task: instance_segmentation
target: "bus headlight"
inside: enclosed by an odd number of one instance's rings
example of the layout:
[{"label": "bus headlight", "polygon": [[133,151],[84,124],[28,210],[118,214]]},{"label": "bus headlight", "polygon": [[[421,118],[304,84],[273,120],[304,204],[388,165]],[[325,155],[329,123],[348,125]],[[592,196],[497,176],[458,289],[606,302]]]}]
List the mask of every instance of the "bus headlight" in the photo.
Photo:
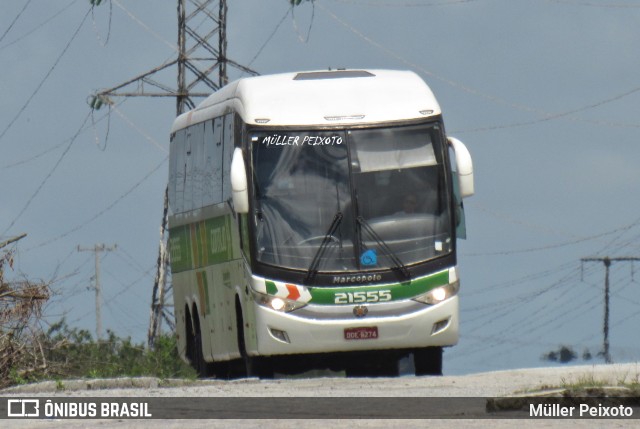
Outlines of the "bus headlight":
[{"label": "bus headlight", "polygon": [[298,309],[303,307],[307,305],[306,303],[287,299],[271,295],[259,293],[260,292],[253,291],[253,296],[256,303],[262,306],[276,311],[283,312],[287,313]]},{"label": "bus headlight", "polygon": [[435,288],[422,295],[417,296],[413,298],[413,300],[427,304],[433,305],[441,302],[457,294],[459,290],[459,281],[455,281],[446,285]]}]

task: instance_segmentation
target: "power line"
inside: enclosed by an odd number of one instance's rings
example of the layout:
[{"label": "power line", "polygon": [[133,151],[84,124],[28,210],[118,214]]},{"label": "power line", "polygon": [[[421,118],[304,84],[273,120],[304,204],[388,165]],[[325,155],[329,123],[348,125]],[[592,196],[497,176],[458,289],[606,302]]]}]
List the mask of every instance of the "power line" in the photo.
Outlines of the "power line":
[{"label": "power line", "polygon": [[[589,110],[614,102],[631,95],[640,92],[640,87],[636,87],[622,93],[573,109],[555,113],[547,113],[541,118],[521,122],[502,125],[497,125],[464,130],[456,130],[455,132],[459,133],[489,131],[533,125],[553,120],[567,117],[583,111]],[[569,120],[591,123],[591,122],[602,125],[614,125],[602,121],[577,118],[566,118]],[[640,127],[640,124],[636,125]]]},{"label": "power line", "polygon": [[109,1],[109,11],[108,26],[107,35],[105,41],[103,42],[101,37],[99,34],[94,14],[94,7],[97,5],[94,3],[92,3],[91,13],[92,17],[93,28],[99,43],[104,47],[107,45],[110,38],[111,30],[111,26],[113,11],[113,5],[112,1]]},{"label": "power line", "polygon": [[518,249],[513,249],[497,251],[465,253],[464,257],[501,256],[541,251],[559,248],[577,244],[587,241],[604,239],[604,238],[613,234],[620,233],[605,245],[604,251],[609,248],[627,232],[635,227],[640,225],[640,218],[636,219],[629,223],[620,227],[614,229],[591,235],[582,237],[567,233],[563,231],[558,231],[528,222],[524,222],[506,215],[496,212],[476,203],[471,203],[472,207],[488,214],[501,220],[536,231],[540,231],[552,234],[555,236],[561,235],[565,235],[571,239],[564,241],[541,246]]},{"label": "power line", "polygon": [[640,224],[640,217],[633,222],[623,227],[618,229],[620,233],[605,245],[601,252],[606,252],[613,248],[618,248],[621,246],[616,246],[616,243],[630,230],[634,227]]},{"label": "power line", "polygon": [[120,110],[114,105],[109,106],[110,111],[112,110],[126,123],[133,129],[137,132],[158,149],[165,154],[168,154],[169,151],[156,140],[151,136],[139,127],[132,121]]},{"label": "power line", "polygon": [[33,99],[43,86],[57,66],[62,58],[69,48],[79,33],[91,11],[91,8],[85,15],[80,24],[76,29],[69,41],[57,58],[54,63],[37,86],[33,93],[29,97],[23,106],[19,109],[17,113],[5,128],[0,135],[0,141],[4,137],[9,130],[26,109]]},{"label": "power line", "polygon": [[[577,317],[590,312],[599,305],[600,301],[597,295],[587,294],[581,294],[578,298],[567,293],[571,291],[579,292],[578,288],[564,288],[559,295],[553,296],[553,307],[545,304],[534,309],[531,305],[532,299],[527,299],[527,308],[514,302],[497,306],[502,308],[513,304],[520,313],[528,311],[528,316],[520,317],[516,323],[512,323],[500,331],[491,333],[491,337],[473,334],[488,325],[480,320],[488,320],[492,321],[503,318],[514,311],[512,307],[500,313],[496,313],[492,311],[471,319],[464,319],[465,324],[472,322],[474,327],[469,331],[473,335],[465,335],[463,339],[480,341],[484,344],[479,348],[475,346],[462,347],[463,355],[473,347],[473,353],[477,354],[486,351],[493,351],[498,346],[514,343],[513,337],[522,338],[525,334],[527,337],[523,344],[531,344],[549,336],[549,326],[555,323],[557,327],[566,326],[565,320],[569,319],[573,320]],[[578,272],[574,270],[555,284],[560,285],[568,282]],[[610,326],[616,326],[640,314],[640,311],[628,315]],[[489,356],[496,356],[506,354],[504,347]],[[581,344],[594,335],[590,334],[577,342]],[[532,333],[542,331],[537,337],[531,338]],[[483,361],[490,359],[486,356],[482,357]],[[546,316],[556,313],[555,317]],[[572,308],[567,311],[570,303]],[[540,289],[540,293],[547,293]],[[525,295],[518,298],[526,298]]]},{"label": "power line", "polygon": [[288,9],[284,15],[276,26],[272,32],[265,40],[265,41],[251,60],[247,65],[249,68],[253,63],[263,51],[275,35],[289,14],[291,13],[292,9]]},{"label": "power line", "polygon": [[157,39],[169,47],[173,51],[177,53],[179,52],[178,47],[165,39],[130,11],[123,6],[118,0],[112,0],[115,4],[117,6],[121,9],[135,22],[152,35]]},{"label": "power line", "polygon": [[[524,344],[530,344],[538,342],[541,338],[547,338],[549,334],[549,329],[545,329],[543,333],[533,338],[530,337],[531,334],[544,328],[553,323],[569,317],[575,317],[585,313],[593,309],[599,303],[596,303],[587,308],[583,308],[597,300],[597,296],[592,296],[569,311],[562,311],[558,312],[557,316],[551,319],[546,319],[540,318],[540,323],[533,325],[523,322],[519,325],[524,325],[525,333],[530,336],[518,335],[511,325],[500,331],[491,333],[491,337],[474,335],[470,336],[463,336],[470,339],[480,340],[484,343],[482,347],[473,347],[472,352],[478,354],[487,351],[492,351],[495,353],[482,357],[483,361],[490,359],[490,357],[505,354],[504,348],[496,350],[497,346],[505,345],[505,343],[512,343],[515,341],[520,341]],[[529,318],[538,316],[536,313],[532,313]],[[468,355],[465,348],[463,348],[463,355]],[[514,337],[519,338],[523,340],[515,340]],[[574,312],[582,311],[574,315]]]},{"label": "power line", "polygon": [[142,272],[146,272],[150,270],[144,268],[134,257],[121,246],[117,249],[120,250],[114,254],[119,258],[128,265],[135,270]]},{"label": "power line", "polygon": [[13,20],[6,30],[5,31],[0,38],[0,42],[3,40],[10,31],[17,21],[27,8],[31,2],[33,0],[27,0],[27,1],[21,10]]},{"label": "power line", "polygon": [[[4,165],[3,168],[6,169],[14,168],[28,163],[40,158],[57,149],[67,144],[75,138],[78,138],[74,134],[74,137],[69,138],[55,145],[27,158]],[[92,114],[92,123],[91,127],[95,128],[97,124],[105,119],[108,119],[109,115],[110,114],[106,114],[95,121]],[[90,127],[87,126],[83,128],[81,126],[80,134],[89,129]],[[121,104],[126,100],[123,100]],[[86,119],[84,123],[86,124]]]},{"label": "power line", "polygon": [[[640,92],[640,87],[633,88],[623,93],[576,108],[560,112],[549,112],[522,104],[509,101],[497,96],[485,93],[481,91],[463,84],[441,76],[405,58],[391,49],[374,40],[339,17],[319,2],[318,7],[326,13],[333,19],[366,42],[384,52],[388,55],[433,78],[468,93],[485,99],[497,104],[505,105],[511,108],[518,110],[537,114],[543,116],[540,118],[511,124],[491,126],[464,130],[452,130],[457,133],[476,132],[511,128],[535,124],[557,119],[568,117],[577,113],[595,108],[631,95]],[[618,126],[618,125],[607,123],[600,121],[577,118],[567,118],[571,120],[583,122]]]},{"label": "power line", "polygon": [[73,144],[76,140],[90,116],[89,113],[85,118],[82,124],[76,133],[71,139],[69,143],[58,159],[56,163],[53,167],[45,177],[37,188],[25,204],[22,209],[18,214],[11,222],[1,235],[3,235],[13,227],[17,221],[21,217],[44,186],[53,174],[57,169],[71,148]]},{"label": "power line", "polygon": [[499,290],[501,294],[503,289],[512,289],[517,285],[533,280],[538,280],[566,270],[570,268],[573,268],[574,262],[569,262],[543,271],[539,271],[514,279],[512,279],[495,284],[473,291],[464,291],[465,297],[472,296],[478,294],[485,294]]},{"label": "power line", "polygon": [[400,7],[407,8],[434,7],[470,3],[478,1],[479,0],[452,0],[430,1],[425,2],[407,1],[399,1],[395,2],[368,0],[333,0],[341,3],[345,3],[359,5],[379,7],[392,7],[396,8]]},{"label": "power line", "polygon": [[312,13],[308,30],[305,38],[302,37],[299,30],[295,16],[294,9],[293,3],[290,8],[292,17],[292,24],[295,31],[300,42],[304,43],[308,43],[315,16],[315,2],[313,1],[311,2],[312,8]]},{"label": "power line", "polygon": [[[579,312],[598,297],[589,295],[584,302],[577,302],[577,297],[569,292],[579,292],[578,288],[570,287],[570,280],[576,277],[579,271],[576,267],[552,284],[513,298],[500,301],[498,306],[493,306],[489,311],[470,319],[465,317],[462,321],[465,325],[470,323],[473,327],[465,329],[464,339],[481,339],[484,343],[482,347],[473,346],[473,353],[480,353],[484,351],[495,350],[496,346],[503,344],[503,340],[507,341],[515,336],[519,338],[526,337],[527,344],[540,339],[542,335],[533,339],[529,338],[533,333],[561,320],[570,317],[575,313]],[[486,331],[490,324],[505,318],[516,312],[520,315],[516,323],[512,322],[496,332],[491,332],[491,338],[497,339],[495,343],[487,344],[486,335],[479,335],[475,332]],[[543,296],[549,297],[551,292],[560,292],[548,300],[554,304],[551,306],[537,299]],[[573,303],[573,309],[566,311],[567,303]],[[492,309],[498,307],[501,311],[497,312]],[[462,347],[464,355],[468,348]],[[495,354],[502,354],[504,351],[499,351]],[[557,315],[554,317],[546,317],[553,314]],[[543,335],[548,335],[547,329]],[[524,332],[520,336],[518,332]]]},{"label": "power line", "polygon": [[413,62],[408,60],[391,49],[374,40],[351,25],[321,4],[317,6],[326,13],[333,19],[353,33],[371,45],[384,52],[388,55],[405,64],[423,73],[428,76],[467,93],[486,99],[497,104],[501,104],[518,110],[542,114],[549,113],[525,105],[514,103],[493,95],[484,93],[476,89],[463,84],[441,76],[431,71],[424,68]]},{"label": "power line", "polygon": [[105,214],[112,209],[119,203],[132,193],[155,173],[167,162],[169,156],[167,156],[141,179],[115,200],[99,212],[84,222],[59,235],[40,243],[32,248],[26,250],[31,250],[48,245],[73,233],[81,229]]},{"label": "power line", "polygon": [[73,0],[60,10],[53,15],[40,22],[35,26],[31,29],[26,32],[22,35],[10,42],[5,45],[0,46],[0,51],[20,41],[29,36],[35,32],[43,28],[47,24],[67,10],[76,3],[79,1],[77,0]]},{"label": "power line", "polygon": [[575,6],[585,6],[597,8],[627,9],[634,8],[640,8],[640,5],[636,4],[624,3],[596,3],[588,1],[578,0],[548,0],[549,2],[559,4],[563,4]]},{"label": "power line", "polygon": [[29,158],[14,162],[3,166],[4,169],[8,169],[16,167],[30,162],[40,158],[49,153],[52,152],[61,147],[66,143],[68,143],[70,139],[69,139],[47,149],[35,155],[29,157]]},{"label": "power line", "polygon": [[603,333],[603,352],[606,363],[612,363],[612,362],[609,350],[609,316],[610,311],[609,307],[610,293],[610,283],[609,279],[610,271],[610,267],[613,262],[619,262],[640,261],[640,258],[636,257],[616,257],[612,258],[608,257],[589,257],[580,259],[583,262],[602,262],[605,267],[604,301],[605,310],[604,310]]},{"label": "power line", "polygon": [[534,252],[550,250],[573,245],[588,241],[599,239],[625,229],[627,227],[622,227],[616,229],[598,234],[567,241],[537,247],[520,249],[512,249],[508,250],[491,252],[473,253],[466,254],[464,255],[470,257],[485,256],[501,256]]},{"label": "power line", "polygon": [[[489,308],[499,308],[503,311],[497,314],[494,311],[487,315],[482,315],[471,320],[475,320],[479,318],[491,317],[491,320],[485,324],[479,325],[476,324],[476,327],[471,329],[469,332],[473,332],[479,329],[483,329],[488,325],[516,311],[522,312],[521,307],[517,304],[524,303],[530,305],[534,301],[542,296],[558,290],[558,286],[563,286],[567,284],[568,280],[574,277],[578,270],[574,270],[551,284],[540,288],[537,290],[527,292],[518,296],[507,298],[503,300],[495,302],[484,307]],[[506,329],[511,329],[512,325],[511,325]]]}]

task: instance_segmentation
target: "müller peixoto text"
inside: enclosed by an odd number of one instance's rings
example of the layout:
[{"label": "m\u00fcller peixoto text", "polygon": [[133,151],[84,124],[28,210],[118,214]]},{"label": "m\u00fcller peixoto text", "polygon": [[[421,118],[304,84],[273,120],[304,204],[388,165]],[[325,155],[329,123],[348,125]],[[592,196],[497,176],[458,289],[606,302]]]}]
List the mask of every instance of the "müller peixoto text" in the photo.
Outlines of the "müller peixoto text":
[{"label": "m\u00fcller peixoto text", "polygon": [[624,405],[610,406],[605,406],[601,404],[594,406],[587,404],[581,404],[578,406],[563,406],[559,404],[530,404],[529,413],[530,417],[633,417],[633,409]]}]

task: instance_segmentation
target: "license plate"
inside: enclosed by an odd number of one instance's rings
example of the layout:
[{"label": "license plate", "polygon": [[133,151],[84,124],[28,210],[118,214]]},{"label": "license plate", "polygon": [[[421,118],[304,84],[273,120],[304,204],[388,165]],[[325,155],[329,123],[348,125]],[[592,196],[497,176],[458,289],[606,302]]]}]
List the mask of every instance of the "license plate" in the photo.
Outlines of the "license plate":
[{"label": "license plate", "polygon": [[345,328],[344,332],[344,336],[345,340],[357,340],[378,339],[378,329],[375,325],[374,327],[365,327],[349,328]]}]

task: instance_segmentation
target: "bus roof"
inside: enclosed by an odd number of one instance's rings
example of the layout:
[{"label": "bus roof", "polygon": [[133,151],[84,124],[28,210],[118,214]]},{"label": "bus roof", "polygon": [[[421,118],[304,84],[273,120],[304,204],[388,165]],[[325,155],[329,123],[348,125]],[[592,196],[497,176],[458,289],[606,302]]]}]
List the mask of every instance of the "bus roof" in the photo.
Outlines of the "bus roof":
[{"label": "bus roof", "polygon": [[410,71],[377,70],[347,70],[296,72],[244,78],[230,83],[207,98],[195,109],[178,117],[174,123],[172,132],[193,124],[234,111],[238,113],[245,123],[267,126],[322,126],[343,125],[347,126],[417,119],[438,115],[442,112],[438,103],[429,87],[418,75]]}]

